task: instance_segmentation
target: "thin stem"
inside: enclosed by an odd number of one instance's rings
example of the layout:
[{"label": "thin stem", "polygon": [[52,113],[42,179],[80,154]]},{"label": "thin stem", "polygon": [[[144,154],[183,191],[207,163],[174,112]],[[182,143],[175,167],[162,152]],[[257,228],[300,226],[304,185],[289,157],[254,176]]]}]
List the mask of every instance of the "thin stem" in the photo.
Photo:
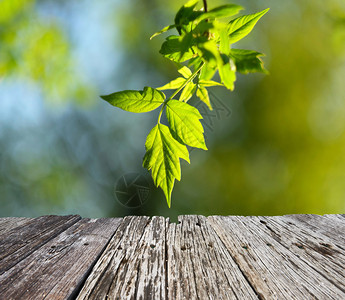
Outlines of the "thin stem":
[{"label": "thin stem", "polygon": [[158,122],[156,123],[160,124],[161,117],[162,115],[163,109],[165,105],[165,102],[164,102],[162,107],[161,108],[158,118]]},{"label": "thin stem", "polygon": [[185,86],[194,79],[201,70],[203,68],[204,64],[203,62],[198,69],[181,85],[170,97],[165,100],[161,108],[158,118],[158,123],[160,123],[161,117],[163,110],[166,105],[168,101],[172,100]]},{"label": "thin stem", "polygon": [[203,0],[204,10],[206,13],[208,11],[207,4],[207,0]]}]

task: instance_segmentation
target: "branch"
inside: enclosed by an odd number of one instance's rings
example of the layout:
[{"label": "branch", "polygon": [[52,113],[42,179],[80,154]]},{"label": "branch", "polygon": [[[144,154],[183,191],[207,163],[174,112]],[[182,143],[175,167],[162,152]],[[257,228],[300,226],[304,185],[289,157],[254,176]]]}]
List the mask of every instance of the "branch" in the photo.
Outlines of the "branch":
[{"label": "branch", "polygon": [[208,11],[207,6],[207,0],[203,0],[204,7],[204,11],[207,12]]}]

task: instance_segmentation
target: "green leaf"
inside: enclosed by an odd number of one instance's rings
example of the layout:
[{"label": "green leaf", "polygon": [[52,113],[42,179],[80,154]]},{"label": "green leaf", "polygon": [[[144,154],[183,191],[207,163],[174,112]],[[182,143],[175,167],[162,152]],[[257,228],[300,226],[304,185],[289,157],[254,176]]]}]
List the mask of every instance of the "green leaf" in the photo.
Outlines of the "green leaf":
[{"label": "green leaf", "polygon": [[109,95],[99,96],[108,102],[112,105],[122,109],[126,111],[137,113],[141,113],[151,111],[159,107],[163,103],[165,99],[165,95],[161,92],[156,89],[149,87],[145,87],[143,91],[129,90],[118,92],[113,93]]},{"label": "green leaf", "polygon": [[167,84],[161,87],[157,88],[158,90],[162,90],[177,89],[181,87],[186,81],[186,79],[181,77],[178,77]]},{"label": "green leaf", "polygon": [[180,49],[180,57],[183,57],[185,53],[192,53],[191,47],[193,46],[194,39],[192,33],[188,32],[190,33],[183,34],[180,38],[181,42]]},{"label": "green leaf", "polygon": [[217,66],[218,62],[221,60],[217,44],[213,41],[211,40],[209,41],[198,45],[197,49],[198,53],[202,58],[202,59],[208,63],[210,67],[214,67]]},{"label": "green leaf", "polygon": [[196,85],[192,82],[188,82],[182,91],[179,100],[182,101],[187,102],[193,95],[196,89]]},{"label": "green leaf", "polygon": [[216,64],[215,66],[207,63],[206,62],[200,73],[199,80],[208,80],[212,79],[217,69],[217,68]]},{"label": "green leaf", "polygon": [[202,12],[200,11],[194,11],[194,9],[198,3],[200,1],[198,0],[190,0],[180,8],[175,17],[174,21],[177,29],[180,34],[181,34],[181,29],[186,25],[195,20],[198,16],[202,14]]},{"label": "green leaf", "polygon": [[199,121],[202,117],[198,110],[194,107],[186,103],[175,100],[169,100],[166,105],[166,113],[172,132],[184,143],[190,146],[207,150],[205,143],[204,134],[203,136],[204,131],[201,122]]},{"label": "green leaf", "polygon": [[210,110],[213,110],[209,97],[207,89],[203,86],[199,86],[199,87],[196,93],[197,97],[203,102],[207,105]]},{"label": "green leaf", "polygon": [[189,162],[189,154],[186,146],[174,139],[168,127],[162,124],[157,124],[150,132],[145,143],[146,153],[143,159],[143,166],[149,170],[152,170],[152,177],[154,182],[157,187],[161,187],[165,195],[169,208],[171,204],[171,195],[175,179],[181,180],[181,171],[179,158],[181,158]]},{"label": "green leaf", "polygon": [[229,61],[229,58],[227,62],[220,63],[218,66],[219,74],[222,82],[225,86],[227,88],[232,91],[233,89],[234,91],[234,83],[236,80],[236,68],[232,60],[230,59]]},{"label": "green leaf", "polygon": [[219,30],[220,43],[219,45],[220,45],[219,49],[221,53],[228,55],[230,52],[230,42],[226,27]]},{"label": "green leaf", "polygon": [[193,66],[195,68],[193,69],[198,69],[203,63],[202,58],[201,60],[200,56],[196,56],[194,57],[188,61],[188,65],[189,67]]},{"label": "green leaf", "polygon": [[179,36],[169,36],[163,44],[159,52],[165,57],[173,61],[178,62],[183,62],[192,58],[194,54],[193,53],[190,49],[185,50],[186,44],[182,42]]},{"label": "green leaf", "polygon": [[187,67],[185,66],[183,66],[179,68],[178,71],[180,74],[186,78],[188,78],[192,75],[192,71]]},{"label": "green leaf", "polygon": [[260,12],[254,14],[246,15],[242,16],[230,21],[228,25],[228,31],[230,39],[230,43],[234,43],[243,38],[250,33],[253,28],[259,19],[265,14],[269,11],[269,8],[266,9]]},{"label": "green leaf", "polygon": [[263,63],[261,59],[258,57],[263,56],[263,54],[255,51],[250,50],[236,49],[231,49],[230,56],[234,61],[236,66],[236,70],[242,73],[246,74],[250,72],[258,72],[267,73],[267,70],[264,69]]},{"label": "green leaf", "polygon": [[199,85],[203,86],[204,87],[220,86],[222,86],[224,85],[215,81],[209,80],[199,80]]},{"label": "green leaf", "polygon": [[239,11],[243,9],[241,6],[232,4],[230,4],[226,5],[220,6],[210,10],[209,11],[204,13],[197,18],[196,21],[199,21],[207,19],[223,18],[232,16],[238,14]]},{"label": "green leaf", "polygon": [[176,27],[176,25],[174,24],[172,25],[170,25],[165,27],[161,30],[153,34],[150,38],[151,41],[154,37],[155,37],[163,33]]},{"label": "green leaf", "polygon": [[215,21],[209,21],[203,20],[194,28],[192,32],[195,37],[200,36],[204,37],[205,42],[206,41],[208,40],[206,36],[205,36],[207,32],[214,28],[215,28]]}]

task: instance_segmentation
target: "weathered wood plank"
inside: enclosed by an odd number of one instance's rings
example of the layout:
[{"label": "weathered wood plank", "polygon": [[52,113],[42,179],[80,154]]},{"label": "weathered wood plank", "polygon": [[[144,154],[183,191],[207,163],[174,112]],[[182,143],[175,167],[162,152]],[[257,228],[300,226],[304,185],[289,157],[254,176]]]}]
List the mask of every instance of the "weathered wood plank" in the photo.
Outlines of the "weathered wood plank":
[{"label": "weathered wood plank", "polygon": [[[125,217],[119,228],[101,257],[96,264],[77,298],[78,299],[130,299],[143,298],[143,295],[157,299],[164,298],[165,292],[161,285],[165,283],[165,278],[164,261],[162,260],[164,248],[164,226],[162,227],[162,218],[156,217],[152,221],[147,217]],[[147,258],[147,254],[152,255],[153,265],[149,267],[147,262],[143,263],[142,259]],[[141,291],[137,290],[140,284],[139,278],[143,279],[142,275],[149,276],[145,279],[146,285],[141,284]],[[146,270],[141,270],[141,266],[155,268],[154,272],[151,274]],[[156,246],[151,248],[151,244]],[[157,285],[156,289],[153,285]]]},{"label": "weathered wood plank", "polygon": [[168,299],[258,299],[256,294],[216,234],[206,221],[206,218],[202,216],[179,216],[180,224],[170,224],[167,233],[167,279]]},{"label": "weathered wood plank", "polygon": [[82,219],[43,245],[29,256],[22,260],[9,270],[0,275],[0,299],[66,299],[78,291],[79,286],[83,283],[95,262],[102,252],[119,225],[122,219]]},{"label": "weathered wood plank", "polygon": [[35,219],[10,218],[0,219],[0,299],[188,299],[345,299],[345,235],[345,215],[289,215],[280,217],[227,217],[179,216],[179,224],[171,223],[162,217],[127,217],[123,219],[82,219],[78,216],[57,217],[47,216]]},{"label": "weathered wood plank", "polygon": [[327,214],[322,216],[325,218],[331,219],[337,222],[339,222],[343,224],[345,227],[345,215],[341,214]]},{"label": "weathered wood plank", "polygon": [[302,226],[303,228],[307,228],[311,231],[315,232],[318,236],[325,236],[333,240],[341,249],[345,250],[345,224],[331,218],[324,217],[319,215],[306,214],[304,215],[286,215],[281,217],[285,219],[292,224],[297,224],[297,226]]},{"label": "weathered wood plank", "polygon": [[169,299],[196,299],[200,298],[225,299],[257,299],[257,296],[238,267],[232,259],[213,230],[206,222],[204,217],[189,216],[181,218],[181,224],[170,224],[161,217],[154,217],[151,221],[146,218],[127,218],[118,231],[90,275],[77,299],[95,299],[118,298],[131,299],[135,298],[142,299],[165,299],[167,295]]},{"label": "weathered wood plank", "polygon": [[33,220],[32,218],[16,217],[8,217],[4,218],[0,218],[0,237],[12,229],[25,224]]},{"label": "weathered wood plank", "polygon": [[45,216],[36,218],[29,222],[13,229],[7,232],[5,236],[0,241],[0,275],[15,265],[20,261],[28,256],[41,246],[81,219],[81,216]]},{"label": "weathered wood plank", "polygon": [[334,285],[270,235],[263,227],[254,222],[252,218],[246,217],[221,217],[214,216],[208,217],[208,221],[213,227],[240,268],[257,292],[262,298],[285,299],[345,299],[345,293]]},{"label": "weathered wood plank", "polygon": [[333,240],[322,235],[318,235],[303,226],[297,226],[294,224],[281,217],[252,217],[252,220],[257,227],[262,227],[266,234],[269,235],[292,252],[317,272],[335,285],[345,293],[344,280],[345,282],[345,253],[335,244]]}]

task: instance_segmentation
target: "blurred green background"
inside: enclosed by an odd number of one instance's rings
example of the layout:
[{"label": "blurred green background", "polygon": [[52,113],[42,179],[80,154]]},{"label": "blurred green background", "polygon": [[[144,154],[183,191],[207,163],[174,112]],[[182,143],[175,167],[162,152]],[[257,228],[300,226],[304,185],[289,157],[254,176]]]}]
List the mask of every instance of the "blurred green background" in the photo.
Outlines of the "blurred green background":
[{"label": "blurred green background", "polygon": [[[99,95],[126,89],[141,89],[146,85],[157,87],[176,77],[175,67],[157,54],[164,37],[148,40],[151,34],[172,22],[176,11],[185,1],[143,0],[77,0],[0,0],[0,216],[37,216],[45,214],[79,214],[85,217],[111,217],[129,215],[161,215],[173,218],[180,214],[263,215],[276,215],[296,213],[345,213],[345,4],[344,0],[236,1],[247,9],[243,13],[248,14],[270,7],[270,11],[259,22],[252,33],[233,47],[256,50],[266,54],[264,62],[271,75],[255,74],[239,76],[233,93],[221,88],[213,88],[211,97],[216,109],[209,113],[201,106],[209,151],[193,150],[190,155],[192,164],[182,163],[182,181],[175,184],[171,210],[167,206],[162,191],[155,188],[148,172],[141,167],[146,135],[155,124],[158,113],[133,114],[116,109],[100,99]],[[148,180],[150,187],[149,197],[142,207],[134,209],[121,205],[114,194],[115,185],[122,176],[131,172],[141,174]],[[209,1],[209,8],[230,2],[225,1]]]}]

